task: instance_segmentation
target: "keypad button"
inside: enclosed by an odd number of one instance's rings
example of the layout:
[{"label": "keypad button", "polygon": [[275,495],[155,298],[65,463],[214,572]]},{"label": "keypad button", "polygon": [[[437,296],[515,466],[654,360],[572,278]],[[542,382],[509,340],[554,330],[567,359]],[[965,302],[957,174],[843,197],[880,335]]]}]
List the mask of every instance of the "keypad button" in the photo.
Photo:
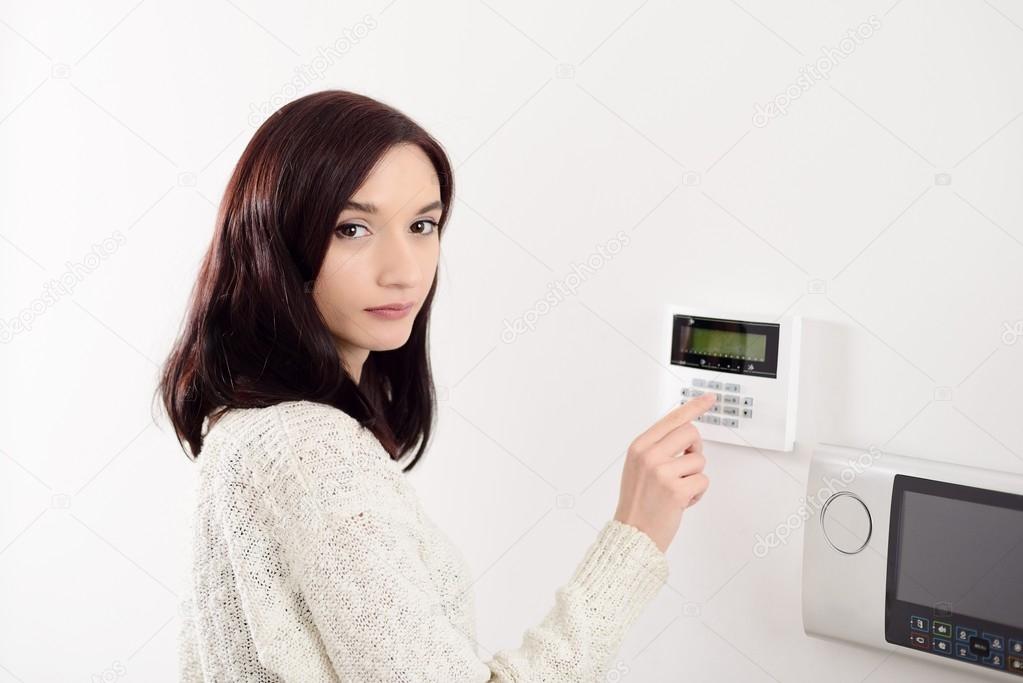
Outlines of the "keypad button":
[{"label": "keypad button", "polygon": [[692,381],[692,386],[695,387],[702,388],[706,387],[706,380],[701,378],[694,378]]},{"label": "keypad button", "polygon": [[722,388],[722,383],[719,381],[708,381],[707,386],[708,389],[716,391],[720,391]]},{"label": "keypad button", "polygon": [[1007,659],[1009,671],[1010,670],[1015,673],[1023,673],[1023,658],[1014,656],[1011,656]]},{"label": "keypad button", "polygon": [[986,639],[975,636],[972,636],[969,640],[970,651],[981,657],[987,657],[990,653],[990,643]]},{"label": "keypad button", "polygon": [[749,396],[747,396],[742,398],[742,405],[747,407],[751,407],[753,404],[753,397]]},{"label": "keypad button", "polygon": [[915,630],[919,631],[928,632],[929,630],[929,619],[916,616],[912,616],[910,619],[910,627]]},{"label": "keypad button", "polygon": [[930,640],[928,636],[917,633],[911,633],[909,639],[912,646],[923,649],[930,649]]},{"label": "keypad button", "polygon": [[738,420],[734,418],[722,418],[722,425],[726,427],[733,428],[738,428],[739,424]]},{"label": "keypad button", "polygon": [[739,397],[735,395],[725,394],[722,399],[724,404],[739,405]]},{"label": "keypad button", "polygon": [[955,657],[973,661],[977,661],[978,657],[970,651],[969,645],[965,643],[956,643],[955,648]]},{"label": "keypad button", "polygon": [[952,625],[945,622],[933,621],[933,633],[938,636],[950,638],[952,634]]},{"label": "keypad button", "polygon": [[744,418],[751,418],[753,417],[753,413],[752,409],[748,408],[742,408],[741,415]]},{"label": "keypad button", "polygon": [[711,415],[705,414],[704,416],[707,423],[715,425],[720,425],[720,417],[715,415]]},{"label": "keypad button", "polygon": [[730,406],[726,405],[721,408],[724,415],[737,416],[739,413],[739,409],[735,406]]},{"label": "keypad button", "polygon": [[989,641],[991,650],[994,652],[1000,652],[1004,651],[1005,645],[1005,641],[1002,636],[990,634],[985,632],[982,636]]},{"label": "keypad button", "polygon": [[724,391],[738,393],[740,392],[740,385],[732,383],[726,383],[723,385]]},{"label": "keypad button", "polygon": [[702,390],[697,389],[694,389],[690,390],[690,396],[695,397],[702,396],[705,392]]},{"label": "keypad button", "polygon": [[1009,649],[1010,653],[1015,655],[1019,655],[1023,654],[1023,641],[1017,640],[1009,640]]},{"label": "keypad button", "polygon": [[935,637],[932,641],[933,645],[932,650],[941,654],[951,656],[952,652],[952,644],[950,640]]},{"label": "keypad button", "polygon": [[687,387],[683,387],[681,390],[681,396],[684,397],[689,397],[693,394],[691,389]]},{"label": "keypad button", "polygon": [[957,625],[956,628],[956,638],[957,642],[966,642],[968,643],[971,637],[976,636],[976,630],[971,628]]},{"label": "keypad button", "polygon": [[992,667],[1002,669],[1004,665],[1004,656],[1000,653],[992,653],[991,655],[980,660],[982,664]]},{"label": "keypad button", "polygon": [[721,407],[719,404],[715,403],[709,410],[709,412],[714,413],[720,413]]}]

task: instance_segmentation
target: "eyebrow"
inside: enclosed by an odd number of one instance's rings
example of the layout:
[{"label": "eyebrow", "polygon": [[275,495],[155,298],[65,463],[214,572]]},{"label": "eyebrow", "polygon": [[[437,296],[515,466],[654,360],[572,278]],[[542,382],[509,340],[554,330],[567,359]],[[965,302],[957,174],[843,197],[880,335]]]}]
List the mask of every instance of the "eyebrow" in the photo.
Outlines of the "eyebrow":
[{"label": "eyebrow", "polygon": [[[343,209],[353,209],[369,213],[377,213],[379,210],[377,206],[371,203],[363,203],[350,200],[345,203]],[[417,212],[422,213],[437,209],[443,209],[443,203],[438,200],[426,205]]]}]

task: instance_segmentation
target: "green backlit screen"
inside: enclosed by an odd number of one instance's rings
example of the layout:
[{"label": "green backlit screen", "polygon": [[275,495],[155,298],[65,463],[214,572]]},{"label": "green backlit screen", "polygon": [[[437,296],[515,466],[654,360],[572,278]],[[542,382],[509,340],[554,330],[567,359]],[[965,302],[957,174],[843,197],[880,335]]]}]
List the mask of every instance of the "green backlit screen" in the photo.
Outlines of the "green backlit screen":
[{"label": "green backlit screen", "polygon": [[685,350],[690,353],[712,356],[762,362],[766,359],[767,335],[701,328],[691,328],[688,343]]}]

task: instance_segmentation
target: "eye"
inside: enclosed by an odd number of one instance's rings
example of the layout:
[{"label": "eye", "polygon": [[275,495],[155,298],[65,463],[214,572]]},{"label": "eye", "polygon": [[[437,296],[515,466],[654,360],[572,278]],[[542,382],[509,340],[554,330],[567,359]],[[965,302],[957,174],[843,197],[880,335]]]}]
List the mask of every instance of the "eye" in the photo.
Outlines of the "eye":
[{"label": "eye", "polygon": [[[421,234],[429,234],[433,232],[437,229],[437,223],[430,219],[423,219],[415,221],[412,225],[412,231]],[[421,233],[414,227],[420,225],[427,225],[432,226],[428,229],[423,229]]]},{"label": "eye", "polygon": [[366,227],[358,224],[346,223],[338,225],[335,229],[335,233],[340,237],[348,239],[358,239],[357,235],[349,234],[347,231],[355,229],[360,229],[369,230]]}]

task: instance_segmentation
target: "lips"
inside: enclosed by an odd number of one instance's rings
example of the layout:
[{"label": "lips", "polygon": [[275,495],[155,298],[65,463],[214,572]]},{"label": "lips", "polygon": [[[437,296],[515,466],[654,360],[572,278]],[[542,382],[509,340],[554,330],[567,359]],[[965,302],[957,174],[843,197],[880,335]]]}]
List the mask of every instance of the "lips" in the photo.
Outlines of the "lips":
[{"label": "lips", "polygon": [[411,308],[414,302],[407,302],[403,303],[394,303],[376,307],[367,308],[366,311],[379,310],[383,310],[402,311]]}]

